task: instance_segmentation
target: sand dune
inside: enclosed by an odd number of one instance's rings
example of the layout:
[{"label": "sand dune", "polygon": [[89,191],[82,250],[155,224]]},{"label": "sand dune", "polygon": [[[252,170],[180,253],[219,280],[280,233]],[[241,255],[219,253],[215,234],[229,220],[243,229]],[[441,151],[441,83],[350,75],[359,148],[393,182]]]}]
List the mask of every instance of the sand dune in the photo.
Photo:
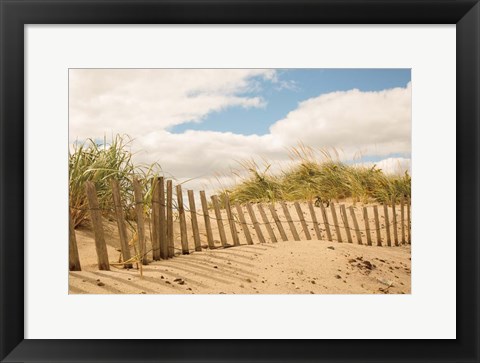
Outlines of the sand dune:
[{"label": "sand dune", "polygon": [[[261,227],[267,243],[247,246],[242,229],[237,225],[241,246],[229,248],[193,252],[193,239],[190,235],[190,255],[181,255],[165,261],[155,261],[143,267],[143,278],[135,267],[129,270],[112,266],[110,271],[101,271],[97,269],[93,235],[89,228],[81,228],[76,232],[82,271],[69,273],[69,292],[73,294],[118,294],[122,293],[139,294],[322,294],[343,294],[410,293],[411,279],[410,246],[382,247],[333,242],[323,240],[306,240],[300,222],[295,223],[302,241],[294,241],[286,224],[285,229],[290,240],[282,242],[273,222],[272,226],[279,242],[273,244],[263,224]],[[105,220],[105,232],[110,262],[119,261],[119,244],[115,222]],[[220,246],[217,224],[212,220],[216,245]],[[299,220],[293,206],[289,205],[290,212],[294,220]],[[306,206],[302,205],[306,221],[311,220]],[[227,239],[231,240],[228,223],[224,223]],[[176,249],[180,253],[180,241],[177,230]],[[313,226],[308,223],[311,235],[315,238]],[[254,227],[248,226],[256,242]],[[203,217],[199,216],[199,225],[203,228]],[[147,240],[147,249],[152,245]],[[281,214],[279,205],[276,210]]]}]

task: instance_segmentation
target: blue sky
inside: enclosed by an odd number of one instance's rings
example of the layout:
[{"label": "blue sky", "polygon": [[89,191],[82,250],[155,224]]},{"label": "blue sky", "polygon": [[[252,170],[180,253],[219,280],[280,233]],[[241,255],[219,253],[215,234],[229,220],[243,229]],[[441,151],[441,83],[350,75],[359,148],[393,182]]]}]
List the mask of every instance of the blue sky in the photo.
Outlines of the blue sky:
[{"label": "blue sky", "polygon": [[331,92],[358,89],[365,92],[370,91],[379,91],[399,87],[405,88],[411,80],[411,69],[287,69],[285,70],[277,70],[277,82],[272,82],[259,76],[255,80],[255,85],[244,92],[238,93],[238,95],[250,97],[259,96],[266,102],[265,107],[257,108],[246,108],[241,106],[227,107],[219,111],[211,112],[204,117],[201,122],[187,122],[168,128],[171,133],[182,133],[187,130],[219,131],[245,135],[263,135],[268,134],[270,125],[283,118],[291,111],[297,108],[299,102]]}]

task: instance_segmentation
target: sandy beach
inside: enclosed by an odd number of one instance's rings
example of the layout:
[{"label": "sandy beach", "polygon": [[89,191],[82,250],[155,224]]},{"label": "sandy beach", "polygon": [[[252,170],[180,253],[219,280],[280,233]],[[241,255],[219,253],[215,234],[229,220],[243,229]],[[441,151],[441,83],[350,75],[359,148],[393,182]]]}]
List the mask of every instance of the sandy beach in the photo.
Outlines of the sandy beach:
[{"label": "sandy beach", "polygon": [[[143,278],[136,267],[127,270],[120,266],[111,266],[111,271],[98,271],[92,230],[88,226],[76,230],[76,234],[82,271],[69,273],[69,294],[76,294],[352,294],[409,294],[411,290],[411,250],[409,245],[394,247],[376,247],[374,230],[372,234],[373,246],[360,245],[346,242],[346,235],[343,243],[316,239],[307,204],[301,204],[313,240],[307,240],[293,205],[288,206],[302,241],[294,241],[287,226],[284,227],[290,240],[282,242],[274,223],[271,224],[279,242],[270,241],[267,231],[263,232],[267,243],[247,245],[242,229],[237,225],[241,246],[193,252],[193,238],[189,239],[190,255],[181,255],[179,231],[176,231],[176,257],[168,260],[154,261],[143,267]],[[118,234],[115,221],[104,219],[104,228],[110,262],[118,262],[120,256]],[[212,219],[212,224],[216,245],[220,247],[217,224]],[[204,229],[203,217],[198,216],[201,233]],[[361,206],[354,208],[360,221],[361,215]],[[276,206],[277,212],[283,220],[282,207]],[[231,237],[228,223],[224,223],[227,236]],[[250,232],[256,241],[254,227],[249,225]],[[322,221],[319,208],[315,208],[318,220]],[[151,248],[151,242],[147,236],[147,249]],[[202,244],[206,247],[205,237],[202,233]],[[174,228],[179,229],[177,220]],[[150,236],[148,225],[146,234]],[[331,228],[335,239],[335,229]],[[189,234],[191,225],[188,219]],[[382,234],[384,225],[382,220]],[[322,236],[325,231],[322,227]]]}]

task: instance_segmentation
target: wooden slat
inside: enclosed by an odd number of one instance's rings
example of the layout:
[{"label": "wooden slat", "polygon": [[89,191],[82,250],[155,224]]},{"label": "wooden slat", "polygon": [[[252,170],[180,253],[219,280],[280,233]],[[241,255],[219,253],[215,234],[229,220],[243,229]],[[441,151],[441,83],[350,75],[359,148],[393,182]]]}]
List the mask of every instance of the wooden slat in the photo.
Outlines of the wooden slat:
[{"label": "wooden slat", "polygon": [[277,213],[273,204],[269,204],[269,208],[276,225],[280,233],[281,237],[283,241],[287,241],[288,239],[282,224]]},{"label": "wooden slat", "polygon": [[175,256],[174,237],[173,209],[173,185],[172,180],[167,180],[166,189],[167,198],[166,205],[167,210],[166,213],[167,234],[168,254],[169,258]]},{"label": "wooden slat", "polygon": [[384,211],[385,224],[386,230],[387,242],[387,246],[391,246],[391,241],[390,226],[388,209],[388,205],[386,204],[383,205]]},{"label": "wooden slat", "polygon": [[408,243],[411,244],[411,207],[411,201],[409,197],[407,200],[407,221],[408,239]]},{"label": "wooden slat", "polygon": [[187,255],[189,254],[188,237],[185,212],[183,201],[183,198],[182,189],[181,185],[177,185],[176,188],[178,208],[180,223],[181,240],[182,254]]},{"label": "wooden slat", "polygon": [[144,205],[143,198],[142,187],[140,183],[137,178],[134,178],[133,182],[135,202],[135,207],[137,226],[137,232],[139,251],[143,265],[147,265],[148,263],[146,245],[145,227],[144,220]]},{"label": "wooden slat", "polygon": [[195,249],[195,251],[202,251],[200,236],[197,217],[194,194],[193,190],[188,190],[188,195],[189,205],[191,220],[193,234]]},{"label": "wooden slat", "polygon": [[322,216],[326,231],[328,241],[332,241],[332,237],[329,223],[326,211],[324,205],[323,207],[323,203],[320,203],[320,207]]},{"label": "wooden slat", "polygon": [[314,227],[315,233],[318,240],[321,240],[322,238],[320,229],[318,223],[313,203],[310,201],[308,201],[308,205],[310,213]]},{"label": "wooden slat", "polygon": [[285,202],[281,201],[283,202],[280,202],[281,205],[286,219],[290,229],[295,241],[300,241],[300,238],[293,222],[287,206]]},{"label": "wooden slat", "polygon": [[223,219],[222,216],[218,199],[219,198],[215,195],[211,197],[214,208],[217,224],[219,231],[220,238],[222,246],[224,247],[227,245],[227,241],[224,226],[222,219]]},{"label": "wooden slat", "polygon": [[405,244],[406,242],[405,229],[405,205],[403,197],[400,202],[401,203],[400,207],[401,215],[401,240],[402,244]]},{"label": "wooden slat", "polygon": [[345,206],[344,204],[340,205],[341,217],[342,215],[343,222],[347,237],[347,239],[349,243],[353,243],[348,218]]},{"label": "wooden slat", "polygon": [[392,200],[392,204],[393,224],[394,240],[395,246],[397,246],[399,245],[398,234],[398,226],[396,212],[396,207],[395,202],[396,201]]},{"label": "wooden slat", "polygon": [[257,220],[252,207],[250,203],[246,203],[246,207],[255,230],[260,243],[266,243],[265,239],[262,232],[260,228],[260,226]]},{"label": "wooden slat", "polygon": [[262,204],[260,202],[257,206],[259,210],[262,220],[266,228],[269,235],[270,239],[273,243],[277,242],[277,240],[273,230],[268,219]]},{"label": "wooden slat", "polygon": [[211,222],[208,210],[208,204],[206,196],[205,191],[200,191],[200,195],[204,220],[207,237],[208,246],[210,249],[214,249],[215,247],[213,235],[211,226]]},{"label": "wooden slat", "polygon": [[93,182],[87,181],[85,184],[85,188],[88,201],[89,204],[89,208],[94,234],[95,245],[97,254],[97,258],[98,266],[99,270],[110,270],[107,250],[103,228],[102,215],[101,210],[100,212],[95,186]]},{"label": "wooden slat", "polygon": [[339,225],[335,207],[333,202],[331,202],[330,205],[331,212],[336,232],[338,242],[343,242],[342,236],[341,234],[340,225]]},{"label": "wooden slat", "polygon": [[70,211],[68,212],[69,216],[69,271],[81,271],[81,266],[79,258],[78,249],[77,245],[75,232],[73,222]]},{"label": "wooden slat", "polygon": [[242,207],[237,203],[235,203],[235,208],[236,208],[239,219],[248,245],[253,245],[253,240],[249,230],[244,216]]},{"label": "wooden slat", "polygon": [[367,243],[370,247],[372,245],[370,229],[369,222],[367,207],[365,205],[363,208],[363,215],[365,227],[367,239]]},{"label": "wooden slat", "polygon": [[380,230],[380,226],[379,217],[378,208],[375,204],[375,206],[373,206],[375,222],[376,233],[377,241],[377,246],[382,246],[382,240]]},{"label": "wooden slat", "polygon": [[296,210],[298,216],[300,220],[302,227],[303,230],[307,240],[311,240],[311,236],[309,231],[308,226],[306,222],[302,211],[299,203],[298,202],[294,202],[294,206]]},{"label": "wooden slat", "polygon": [[167,230],[166,211],[165,190],[165,186],[164,177],[158,177],[158,189],[159,211],[159,235],[160,257],[163,259],[168,259],[168,241]]},{"label": "wooden slat", "polygon": [[229,224],[230,229],[234,245],[239,246],[240,244],[234,218],[232,212],[229,198],[227,194],[225,194],[225,207]]},{"label": "wooden slat", "polygon": [[363,245],[362,238],[359,227],[355,212],[355,211],[352,205],[349,208],[352,219],[354,226],[356,236],[358,245]]},{"label": "wooden slat", "polygon": [[[128,242],[127,230],[123,208],[121,203],[121,199],[119,183],[116,179],[112,179],[111,184],[112,190],[112,194],[114,205],[117,225],[119,233],[120,244],[122,253],[123,261],[127,261],[131,259],[130,248]],[[124,267],[129,268],[133,267],[133,263],[129,263],[124,265]]]},{"label": "wooden slat", "polygon": [[158,178],[154,177],[152,180],[152,197],[151,212],[152,210],[151,217],[151,225],[152,231],[151,229],[152,239],[152,256],[154,261],[160,260],[160,256],[159,233],[159,214],[158,191]]}]

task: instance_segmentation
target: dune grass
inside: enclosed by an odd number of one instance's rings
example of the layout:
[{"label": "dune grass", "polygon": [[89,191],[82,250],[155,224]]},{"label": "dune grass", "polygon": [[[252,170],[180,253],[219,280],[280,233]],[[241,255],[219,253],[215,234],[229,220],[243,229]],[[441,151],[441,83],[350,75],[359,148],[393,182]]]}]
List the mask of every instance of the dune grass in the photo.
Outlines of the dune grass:
[{"label": "dune grass", "polygon": [[[388,204],[401,198],[410,198],[411,190],[411,178],[407,171],[398,175],[386,174],[375,165],[371,167],[342,163],[336,151],[315,150],[302,145],[290,150],[291,164],[274,173],[271,169],[271,163],[265,162],[265,166],[261,169],[254,160],[240,162],[241,170],[234,174],[241,179],[235,184],[218,192],[220,201],[223,206],[227,194],[231,201],[242,203],[249,202],[292,201],[313,200],[319,197],[325,200],[338,200],[351,199],[355,202],[375,202]],[[69,203],[75,228],[80,226],[88,220],[88,204],[85,193],[85,181],[93,181],[96,187],[99,204],[106,216],[113,215],[113,203],[111,191],[111,179],[118,180],[127,220],[134,220],[134,196],[132,182],[135,176],[142,182],[145,205],[145,214],[149,214],[152,195],[152,178],[163,173],[159,164],[134,164],[132,159],[131,144],[133,140],[127,135],[117,135],[109,142],[98,143],[91,139],[73,145],[73,149],[69,153]]]},{"label": "dune grass", "polygon": [[104,209],[104,214],[109,216],[113,211],[113,204],[111,190],[111,178],[119,181],[122,200],[125,204],[125,208],[128,218],[133,208],[133,190],[132,181],[135,176],[141,181],[144,189],[144,198],[147,206],[151,199],[151,186],[150,179],[154,176],[159,174],[161,170],[160,166],[156,163],[149,165],[135,165],[132,160],[133,155],[130,149],[132,139],[126,135],[116,135],[108,144],[105,140],[101,145],[90,138],[82,143],[75,143],[69,154],[69,204],[75,228],[81,225],[88,219],[88,204],[85,193],[85,181],[91,181],[95,183],[100,208]]},{"label": "dune grass", "polygon": [[407,171],[398,175],[386,174],[375,165],[370,167],[358,165],[352,165],[341,162],[335,150],[331,153],[324,150],[317,150],[303,146],[290,149],[292,164],[276,173],[269,172],[271,164],[267,164],[263,171],[254,161],[246,161],[240,163],[243,173],[236,173],[237,177],[242,174],[239,182],[230,188],[226,188],[219,193],[227,194],[232,202],[267,202],[281,200],[289,201],[306,200],[313,200],[319,197],[325,200],[342,200],[350,198],[355,202],[361,202],[366,203],[373,202],[390,204],[392,200],[398,200],[402,198],[410,198],[411,190],[411,178]]}]

